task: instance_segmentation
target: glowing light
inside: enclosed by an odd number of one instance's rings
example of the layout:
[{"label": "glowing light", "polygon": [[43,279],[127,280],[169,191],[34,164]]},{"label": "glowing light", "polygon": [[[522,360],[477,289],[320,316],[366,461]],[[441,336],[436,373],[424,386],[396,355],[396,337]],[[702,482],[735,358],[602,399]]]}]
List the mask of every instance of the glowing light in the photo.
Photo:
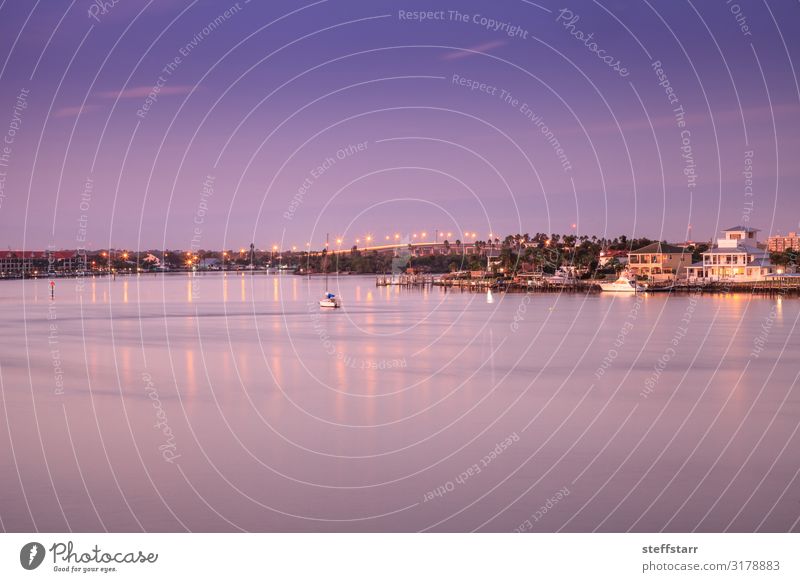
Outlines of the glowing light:
[{"label": "glowing light", "polygon": [[272,248],[273,251],[277,251],[278,250],[278,246],[277,245],[273,245]]}]

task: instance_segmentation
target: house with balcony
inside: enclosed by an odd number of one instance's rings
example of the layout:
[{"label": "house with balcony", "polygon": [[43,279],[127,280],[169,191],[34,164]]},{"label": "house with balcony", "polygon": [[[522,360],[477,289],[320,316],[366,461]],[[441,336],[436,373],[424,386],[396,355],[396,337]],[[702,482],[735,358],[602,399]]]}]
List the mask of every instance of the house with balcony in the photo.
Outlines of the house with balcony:
[{"label": "house with balcony", "polygon": [[729,281],[736,282],[759,281],[779,272],[779,268],[771,263],[769,250],[759,247],[757,237],[758,229],[742,226],[736,226],[723,231],[723,238],[719,238],[714,246],[702,254],[702,261],[693,264],[686,269],[690,280],[711,281]]},{"label": "house with balcony", "polygon": [[628,269],[632,275],[643,276],[656,281],[672,280],[686,276],[686,268],[691,264],[691,253],[679,247],[660,242],[656,242],[628,253]]}]

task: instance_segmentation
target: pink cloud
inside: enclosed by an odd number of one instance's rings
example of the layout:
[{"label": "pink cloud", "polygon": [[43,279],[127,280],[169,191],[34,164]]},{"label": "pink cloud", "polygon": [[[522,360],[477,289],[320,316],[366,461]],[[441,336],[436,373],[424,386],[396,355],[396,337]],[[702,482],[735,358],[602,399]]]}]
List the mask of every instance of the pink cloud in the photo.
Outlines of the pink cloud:
[{"label": "pink cloud", "polygon": [[485,52],[497,47],[506,45],[507,41],[498,40],[494,40],[460,50],[446,53],[439,58],[442,60],[454,60],[474,56],[478,53]]},{"label": "pink cloud", "polygon": [[152,86],[143,86],[133,87],[119,91],[106,91],[97,93],[97,95],[104,98],[125,99],[135,98],[139,99],[146,98],[152,92],[157,92],[158,96],[167,95],[178,95],[191,93],[196,87],[191,85],[166,85],[160,88],[155,88]]},{"label": "pink cloud", "polygon": [[55,111],[52,115],[53,118],[57,118],[76,117],[82,113],[94,110],[99,107],[95,105],[87,105],[89,104],[81,106],[71,106],[63,107]]}]

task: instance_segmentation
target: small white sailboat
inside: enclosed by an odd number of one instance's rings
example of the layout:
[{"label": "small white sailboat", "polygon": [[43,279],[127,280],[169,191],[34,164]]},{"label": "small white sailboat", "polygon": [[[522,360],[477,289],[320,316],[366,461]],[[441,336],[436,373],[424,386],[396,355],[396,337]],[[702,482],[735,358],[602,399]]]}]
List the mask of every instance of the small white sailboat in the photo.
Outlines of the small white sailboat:
[{"label": "small white sailboat", "polygon": [[325,295],[319,302],[320,307],[325,308],[340,308],[341,304],[340,300],[332,293],[326,293]]},{"label": "small white sailboat", "polygon": [[632,293],[644,291],[647,289],[636,282],[635,278],[632,278],[630,275],[623,271],[615,282],[607,283],[600,283],[601,290],[605,292],[613,292]]},{"label": "small white sailboat", "polygon": [[326,235],[326,245],[324,261],[325,281],[325,292],[323,298],[319,300],[319,306],[322,308],[341,308],[341,300],[328,290],[328,269],[327,258],[328,260],[327,251],[329,246],[328,235]]}]

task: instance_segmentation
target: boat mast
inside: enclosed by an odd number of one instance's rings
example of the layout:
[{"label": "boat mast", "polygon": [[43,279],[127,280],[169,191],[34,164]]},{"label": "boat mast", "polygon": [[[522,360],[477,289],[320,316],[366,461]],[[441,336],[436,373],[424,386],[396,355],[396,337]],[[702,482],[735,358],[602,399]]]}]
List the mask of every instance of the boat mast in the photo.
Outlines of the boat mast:
[{"label": "boat mast", "polygon": [[328,284],[328,260],[329,238],[329,233],[326,233],[326,243],[325,247],[324,254],[323,268],[325,272],[325,291],[327,295],[329,289]]}]

